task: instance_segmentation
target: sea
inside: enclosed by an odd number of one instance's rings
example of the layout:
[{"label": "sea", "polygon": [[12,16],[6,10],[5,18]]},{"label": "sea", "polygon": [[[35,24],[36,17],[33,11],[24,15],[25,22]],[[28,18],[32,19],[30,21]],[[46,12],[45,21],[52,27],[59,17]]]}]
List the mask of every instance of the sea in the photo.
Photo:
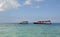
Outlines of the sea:
[{"label": "sea", "polygon": [[18,24],[14,23],[16,24],[0,24],[0,37],[60,37],[60,23],[47,24]]}]

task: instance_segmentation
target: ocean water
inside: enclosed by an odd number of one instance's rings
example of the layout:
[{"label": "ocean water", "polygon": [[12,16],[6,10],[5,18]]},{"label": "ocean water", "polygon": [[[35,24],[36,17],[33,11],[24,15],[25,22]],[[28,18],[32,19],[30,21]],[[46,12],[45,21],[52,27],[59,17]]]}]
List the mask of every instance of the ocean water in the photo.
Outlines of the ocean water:
[{"label": "ocean water", "polygon": [[0,24],[0,37],[60,37],[60,24],[58,23],[54,23],[56,24],[48,24],[50,25],[46,24],[47,25],[43,24]]}]

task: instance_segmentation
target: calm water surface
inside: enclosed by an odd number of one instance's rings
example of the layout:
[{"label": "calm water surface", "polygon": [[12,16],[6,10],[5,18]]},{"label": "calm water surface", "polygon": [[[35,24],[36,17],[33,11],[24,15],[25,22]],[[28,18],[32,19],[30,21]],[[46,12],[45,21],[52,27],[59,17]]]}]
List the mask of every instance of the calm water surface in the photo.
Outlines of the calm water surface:
[{"label": "calm water surface", "polygon": [[48,25],[47,23],[47,25],[41,24],[0,24],[0,37],[60,37],[60,24],[56,23],[57,24],[52,24]]}]

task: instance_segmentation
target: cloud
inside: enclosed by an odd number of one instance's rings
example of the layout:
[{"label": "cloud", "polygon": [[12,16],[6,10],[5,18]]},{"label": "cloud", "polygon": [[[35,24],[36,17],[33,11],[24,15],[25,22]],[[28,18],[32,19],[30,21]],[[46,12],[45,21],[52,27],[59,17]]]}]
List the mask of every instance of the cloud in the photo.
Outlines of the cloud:
[{"label": "cloud", "polygon": [[17,0],[0,0],[0,11],[3,11],[10,8],[17,8],[21,6],[18,2]]},{"label": "cloud", "polygon": [[31,5],[31,3],[32,5],[31,0],[25,0],[24,5]]},{"label": "cloud", "polygon": [[37,2],[37,3],[45,0],[24,0],[23,4],[19,3],[18,0],[0,0],[0,11],[4,11],[8,9],[16,8],[24,6],[31,6],[35,8],[40,8],[40,6],[35,5],[37,6],[33,6],[33,2]]},{"label": "cloud", "polygon": [[35,0],[33,1],[40,2],[45,0]]},{"label": "cloud", "polygon": [[25,0],[24,5],[31,5],[33,1],[34,2],[40,2],[45,0]]},{"label": "cloud", "polygon": [[40,6],[31,6],[31,8],[40,8]]},{"label": "cloud", "polygon": [[[39,3],[44,1],[46,0],[25,0],[24,4],[22,5],[26,6],[24,5],[31,6],[33,8],[40,8]],[[32,6],[34,5],[33,2],[35,2],[35,4],[38,3],[38,5]]]},{"label": "cloud", "polygon": [[35,8],[40,8],[40,6],[35,6]]}]

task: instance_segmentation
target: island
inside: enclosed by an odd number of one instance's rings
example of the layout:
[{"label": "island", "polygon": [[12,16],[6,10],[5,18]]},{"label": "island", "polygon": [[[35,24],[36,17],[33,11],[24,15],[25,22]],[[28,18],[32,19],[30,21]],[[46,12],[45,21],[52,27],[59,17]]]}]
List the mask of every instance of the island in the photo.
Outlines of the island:
[{"label": "island", "polygon": [[18,24],[28,24],[28,21],[23,21]]}]

